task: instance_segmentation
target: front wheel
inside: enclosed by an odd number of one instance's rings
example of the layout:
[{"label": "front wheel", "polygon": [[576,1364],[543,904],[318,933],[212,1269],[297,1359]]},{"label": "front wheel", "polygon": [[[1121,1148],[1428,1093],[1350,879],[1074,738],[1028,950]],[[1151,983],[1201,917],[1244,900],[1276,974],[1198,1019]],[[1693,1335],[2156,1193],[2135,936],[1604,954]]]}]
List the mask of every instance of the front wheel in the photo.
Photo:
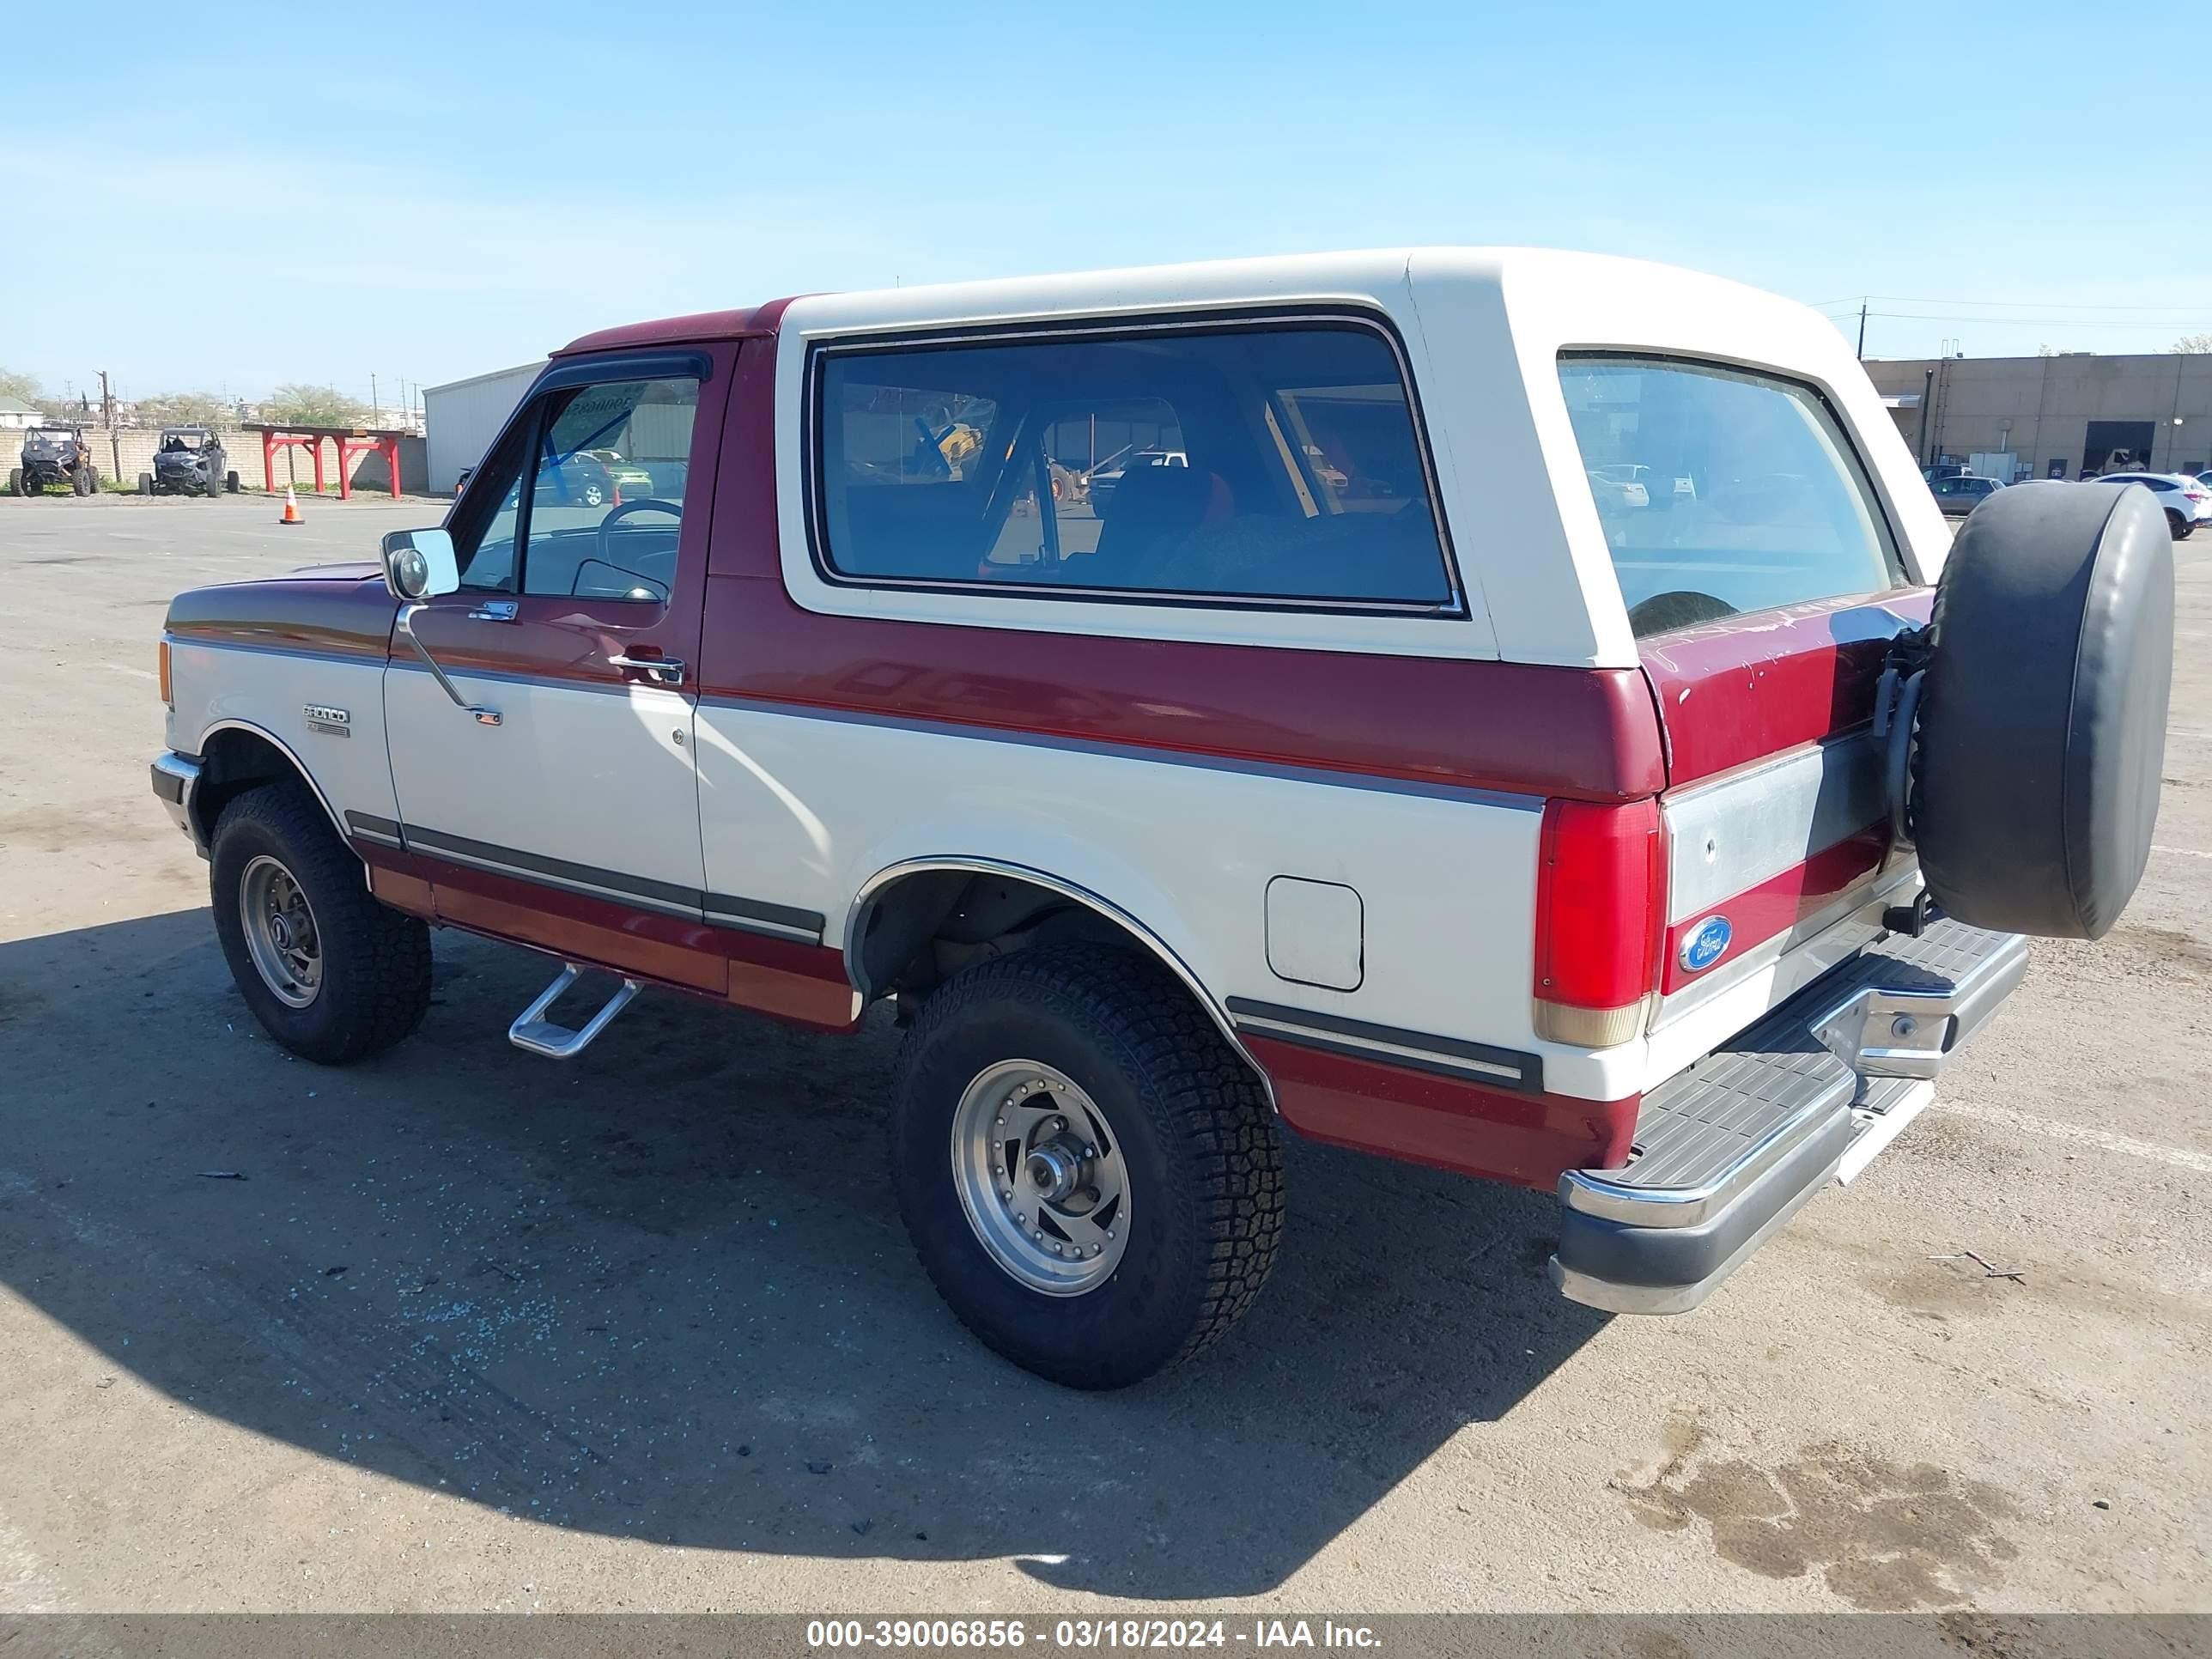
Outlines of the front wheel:
[{"label": "front wheel", "polygon": [[8,492],[20,497],[26,496],[30,493],[24,471],[20,469],[10,469],[8,480]]},{"label": "front wheel", "polygon": [[428,1006],[432,971],[428,929],[420,920],[389,909],[368,893],[359,864],[304,787],[288,781],[256,787],[226,805],[217,822],[211,848],[211,895],[216,932],[234,979],[258,1021],[276,1042],[301,1057],[331,1065],[351,1063],[393,1045],[416,1028]]},{"label": "front wheel", "polygon": [[1133,949],[1048,946],[983,963],[958,975],[934,994],[905,1041],[899,1060],[892,1121],[892,1179],[901,1211],[926,1271],[962,1322],[1000,1353],[1047,1379],[1091,1390],[1127,1386],[1203,1351],[1225,1334],[1255,1298],[1276,1255],[1282,1216],[1279,1149],[1260,1082],[1182,986]]}]

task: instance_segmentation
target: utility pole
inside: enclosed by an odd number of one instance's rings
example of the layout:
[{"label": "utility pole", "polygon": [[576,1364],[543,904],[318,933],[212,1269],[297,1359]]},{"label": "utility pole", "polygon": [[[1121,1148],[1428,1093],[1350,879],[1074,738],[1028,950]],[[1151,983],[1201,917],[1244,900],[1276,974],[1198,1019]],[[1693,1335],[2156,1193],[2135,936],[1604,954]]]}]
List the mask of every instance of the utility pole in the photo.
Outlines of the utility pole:
[{"label": "utility pole", "polygon": [[100,376],[102,390],[102,419],[111,443],[111,477],[120,482],[119,439],[116,430],[114,402],[110,390],[108,371],[100,371]]},{"label": "utility pole", "polygon": [[1859,314],[1856,355],[1862,362],[1864,358],[1864,346],[1868,310],[1867,303],[1863,301]]},{"label": "utility pole", "polygon": [[381,422],[381,414],[377,389],[377,376],[372,372],[372,426],[380,426]]}]

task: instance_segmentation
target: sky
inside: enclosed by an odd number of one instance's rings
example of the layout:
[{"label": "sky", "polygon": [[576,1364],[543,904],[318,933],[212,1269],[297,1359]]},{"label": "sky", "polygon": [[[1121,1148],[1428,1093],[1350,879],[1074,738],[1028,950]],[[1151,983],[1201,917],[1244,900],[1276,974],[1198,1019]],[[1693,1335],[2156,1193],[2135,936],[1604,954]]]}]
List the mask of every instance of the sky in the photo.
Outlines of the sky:
[{"label": "sky", "polygon": [[190,390],[258,397],[281,382],[329,383],[362,399],[525,362],[596,326],[793,294],[1275,252],[1412,244],[1528,244],[1626,253],[1727,275],[1815,305],[1854,335],[1864,298],[1869,356],[2161,349],[2212,325],[2212,110],[2188,54],[2076,4],[1967,9],[1885,3],[1307,4],[920,4],[453,3],[186,9],[125,3],[106,8],[96,53],[46,52],[0,96],[0,145],[15,185],[0,225],[0,367],[35,374],[49,392],[96,386],[104,368],[122,397]]}]

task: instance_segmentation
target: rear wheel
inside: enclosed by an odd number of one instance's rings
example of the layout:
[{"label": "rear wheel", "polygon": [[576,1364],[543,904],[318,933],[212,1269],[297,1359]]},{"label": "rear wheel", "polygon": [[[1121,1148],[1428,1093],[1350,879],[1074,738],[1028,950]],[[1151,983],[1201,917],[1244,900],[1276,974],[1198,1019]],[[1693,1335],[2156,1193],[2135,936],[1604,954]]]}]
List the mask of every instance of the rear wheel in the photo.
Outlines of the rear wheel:
[{"label": "rear wheel", "polygon": [[1055,945],[986,962],[957,975],[936,992],[908,1036],[899,1060],[892,1124],[892,1182],[923,1267],[963,1323],[1000,1353],[1046,1378],[1085,1389],[1122,1387],[1201,1352],[1227,1333],[1255,1297],[1275,1257],[1281,1223],[1280,1154],[1260,1083],[1185,990],[1142,954],[1109,947]]},{"label": "rear wheel", "polygon": [[2191,532],[2192,526],[2179,512],[2172,509],[2166,509],[2166,515],[2171,536],[2176,542],[2186,539]]},{"label": "rear wheel", "polygon": [[228,493],[239,493],[240,487],[239,474],[234,471],[230,471],[225,474],[224,487]]},{"label": "rear wheel", "polygon": [[361,866],[302,785],[286,781],[257,787],[228,803],[217,821],[211,847],[210,881],[216,929],[234,979],[257,1019],[276,1041],[301,1057],[334,1066],[360,1060],[398,1042],[418,1025],[428,1005],[432,969],[428,930],[421,921],[385,908],[365,890]]}]

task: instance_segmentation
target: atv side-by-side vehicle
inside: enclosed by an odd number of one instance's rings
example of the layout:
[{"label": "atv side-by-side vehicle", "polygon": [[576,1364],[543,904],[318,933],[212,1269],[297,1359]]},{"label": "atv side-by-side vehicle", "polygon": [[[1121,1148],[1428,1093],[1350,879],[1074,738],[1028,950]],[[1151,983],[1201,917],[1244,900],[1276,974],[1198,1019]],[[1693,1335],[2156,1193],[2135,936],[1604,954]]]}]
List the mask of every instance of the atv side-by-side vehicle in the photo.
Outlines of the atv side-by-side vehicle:
[{"label": "atv side-by-side vehicle", "polygon": [[214,429],[202,425],[163,427],[151,471],[139,474],[138,490],[141,495],[181,494],[213,497],[224,491],[236,492],[240,488],[237,472],[228,470],[226,450]]},{"label": "atv side-by-side vehicle", "polygon": [[78,495],[90,495],[98,489],[100,478],[79,428],[46,425],[25,431],[19,465],[9,471],[8,493],[21,496],[41,495],[52,486],[64,486]]}]

